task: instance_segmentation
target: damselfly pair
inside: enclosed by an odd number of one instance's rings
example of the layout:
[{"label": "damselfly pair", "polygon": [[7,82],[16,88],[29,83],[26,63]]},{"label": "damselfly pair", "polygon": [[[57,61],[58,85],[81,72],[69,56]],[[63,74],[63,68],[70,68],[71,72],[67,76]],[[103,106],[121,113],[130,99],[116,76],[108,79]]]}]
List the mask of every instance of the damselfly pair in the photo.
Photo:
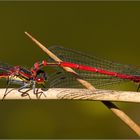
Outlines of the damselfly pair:
[{"label": "damselfly pair", "polygon": [[[86,54],[69,49],[59,46],[53,46],[48,49],[51,51],[55,54],[62,60],[64,61],[60,62],[55,62],[50,58],[46,61],[45,59],[44,61],[35,63],[33,67],[29,70],[24,68],[20,66],[11,66],[8,64],[0,63],[0,78],[4,78],[8,79],[7,82],[7,87],[4,95],[4,99],[7,94],[7,90],[10,84],[13,83],[17,84],[22,86],[17,90],[23,94],[20,95],[24,96],[28,95],[28,91],[32,89],[33,89],[34,94],[39,94],[38,90],[36,89],[36,85],[41,85],[45,87],[46,80],[48,84],[49,82],[49,87],[64,87],[62,88],[69,87],[80,87],[80,83],[77,82],[76,79],[75,75],[71,73],[66,72],[60,67],[67,67],[74,68],[78,74],[79,77],[88,81],[94,85],[96,87],[101,87],[106,85],[110,85],[114,83],[118,83],[124,81],[132,81],[139,84],[140,82],[140,68],[136,67],[133,67],[129,65],[120,64],[104,59],[94,56],[89,56]],[[50,76],[49,75],[49,79],[46,73],[42,68],[48,66],[53,66],[56,68],[56,72]],[[23,92],[22,90],[26,88],[30,88],[29,89]]]}]

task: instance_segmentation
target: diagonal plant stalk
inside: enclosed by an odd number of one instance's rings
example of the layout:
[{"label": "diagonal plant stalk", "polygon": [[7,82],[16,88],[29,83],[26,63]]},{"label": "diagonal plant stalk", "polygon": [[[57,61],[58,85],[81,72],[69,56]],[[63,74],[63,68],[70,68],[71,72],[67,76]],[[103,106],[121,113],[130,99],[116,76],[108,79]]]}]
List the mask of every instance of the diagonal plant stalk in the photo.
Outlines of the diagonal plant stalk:
[{"label": "diagonal plant stalk", "polygon": [[[100,101],[109,109],[117,116],[128,126],[139,136],[140,136],[140,127],[126,114],[114,104],[112,102],[108,101]],[[56,61],[59,62],[63,61],[60,59],[54,54],[43,45],[37,40],[27,32],[24,33],[39,47],[50,57]],[[94,86],[90,83],[85,80],[80,78],[78,75],[78,73],[76,73],[72,68],[66,67],[64,67],[62,68],[68,72],[73,73],[78,76],[76,77],[78,78],[76,78],[79,83],[80,83],[86,88],[90,90],[94,93],[96,90]]]}]

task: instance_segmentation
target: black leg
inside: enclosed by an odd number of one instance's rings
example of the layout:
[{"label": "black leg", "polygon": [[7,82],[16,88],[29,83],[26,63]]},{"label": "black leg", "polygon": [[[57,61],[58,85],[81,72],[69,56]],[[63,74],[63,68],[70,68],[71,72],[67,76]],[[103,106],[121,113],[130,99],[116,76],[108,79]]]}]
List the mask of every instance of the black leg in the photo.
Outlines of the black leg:
[{"label": "black leg", "polygon": [[40,99],[40,94],[41,96],[43,92],[41,90],[39,93],[38,88],[37,90],[34,86],[33,89],[33,93],[35,94],[37,99]]},{"label": "black leg", "polygon": [[23,97],[28,96],[30,100],[32,98],[30,96],[27,92],[31,90],[32,89],[29,89],[24,92],[19,91],[23,94],[20,95]]},{"label": "black leg", "polygon": [[7,80],[7,84],[5,92],[3,97],[2,100],[4,100],[6,96],[7,96],[9,92],[7,92],[10,84],[10,78],[8,76]]},{"label": "black leg", "polygon": [[[19,88],[18,91],[18,92],[22,93],[21,96],[23,97],[28,96],[30,100],[32,98],[30,96],[27,92],[31,90],[32,88],[29,88],[30,87],[30,84],[25,84],[25,85]],[[23,92],[22,90],[26,88],[28,88],[30,89],[27,90]]]},{"label": "black leg", "polygon": [[[40,98],[43,93],[44,97],[46,97],[46,96],[44,92],[43,91],[41,95],[40,93]],[[46,89],[45,85],[41,84],[41,86],[45,89]]]},{"label": "black leg", "polygon": [[42,94],[46,97],[46,96],[43,91],[41,91],[39,92],[37,88],[36,90],[36,83],[34,81],[33,86],[33,92],[36,96],[37,99],[41,99],[40,98]]}]

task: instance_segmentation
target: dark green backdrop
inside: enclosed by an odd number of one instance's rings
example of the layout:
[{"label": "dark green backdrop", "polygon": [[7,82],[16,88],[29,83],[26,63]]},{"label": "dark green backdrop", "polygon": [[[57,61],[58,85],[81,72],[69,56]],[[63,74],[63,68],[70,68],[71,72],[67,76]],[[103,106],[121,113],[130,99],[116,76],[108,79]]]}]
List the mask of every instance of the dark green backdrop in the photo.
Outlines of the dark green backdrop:
[{"label": "dark green backdrop", "polygon": [[[140,49],[140,2],[63,2],[51,2],[0,2],[0,60],[14,65],[20,65],[30,67],[37,61],[45,58],[45,54],[38,48],[25,36],[24,31],[28,31],[40,40],[44,45],[49,46],[55,44],[93,54],[109,58],[109,59],[129,64],[140,65],[139,61],[140,57],[139,55]],[[137,136],[126,126],[111,112],[99,102],[81,101],[4,101],[0,103],[0,138],[137,138]],[[126,112],[137,122],[140,124],[140,105],[138,104],[119,103],[118,105]],[[132,90],[136,88],[135,84]],[[131,88],[127,87],[125,88],[129,89]]]}]

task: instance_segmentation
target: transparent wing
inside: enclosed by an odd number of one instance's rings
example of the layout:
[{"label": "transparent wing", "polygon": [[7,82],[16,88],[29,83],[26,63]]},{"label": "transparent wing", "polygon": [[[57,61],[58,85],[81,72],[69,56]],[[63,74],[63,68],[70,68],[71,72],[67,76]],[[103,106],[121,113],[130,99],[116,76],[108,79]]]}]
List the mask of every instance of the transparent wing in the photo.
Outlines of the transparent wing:
[{"label": "transparent wing", "polygon": [[[61,46],[52,46],[48,49],[51,51],[55,54],[61,59],[66,62],[77,63],[75,64],[85,65],[101,69],[110,71],[124,74],[128,75],[139,76],[140,74],[140,68],[128,65],[116,63],[117,62],[110,61],[106,59],[100,58],[96,56],[90,56],[86,54],[76,51],[75,51],[71,49],[65,48]],[[123,81],[129,81],[127,80],[114,77],[108,75],[104,75],[99,73],[90,72],[77,69],[74,70],[80,75],[78,76],[80,76],[91,83],[96,87],[101,87],[114,84],[117,83],[119,83]],[[73,75],[66,72],[60,67],[56,67],[57,72],[55,74],[51,75],[48,81],[50,87],[82,87],[76,80],[74,76]],[[50,58],[47,60],[51,62],[53,61],[55,61]]]},{"label": "transparent wing", "polygon": [[9,76],[12,72],[14,68],[14,66],[4,63],[0,62],[0,78],[5,76]]},{"label": "transparent wing", "polygon": [[[69,62],[70,62],[83,65],[87,65],[93,67],[102,69],[106,70],[120,73],[129,75],[138,76],[140,75],[140,67],[137,67],[129,65],[121,64],[116,62],[110,61],[106,59],[98,57],[93,55],[93,56],[88,55],[84,53],[80,52],[67,48],[65,48],[61,46],[52,46],[48,49],[51,51],[58,56],[58,57],[64,61]],[[87,72],[79,70],[75,70],[81,75],[91,75],[91,72]],[[54,61],[51,59],[47,60],[50,61]]]},{"label": "transparent wing", "polygon": [[[49,85],[50,88],[67,88],[65,87],[72,88],[84,88],[76,79],[76,77],[70,73],[65,72],[63,71],[64,72],[60,71],[62,72],[57,72],[53,74],[48,78],[47,85]],[[99,75],[97,75],[93,77],[89,77],[87,76],[81,77],[92,84],[97,88],[102,88],[102,87],[118,83],[123,82],[125,81],[123,80],[115,77],[106,77]],[[127,81],[129,80],[124,80],[126,81]]]}]

